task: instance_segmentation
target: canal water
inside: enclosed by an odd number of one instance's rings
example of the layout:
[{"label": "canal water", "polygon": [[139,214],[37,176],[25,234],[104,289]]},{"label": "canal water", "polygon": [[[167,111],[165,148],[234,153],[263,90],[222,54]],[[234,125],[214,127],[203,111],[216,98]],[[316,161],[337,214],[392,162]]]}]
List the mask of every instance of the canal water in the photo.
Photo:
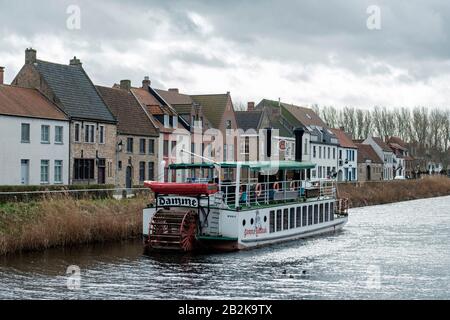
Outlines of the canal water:
[{"label": "canal water", "polygon": [[0,299],[223,299],[253,299],[257,298],[284,299],[450,299],[450,196],[355,209],[350,210],[349,222],[340,233],[242,252],[202,255],[171,255],[143,256],[141,242],[90,246],[67,250],[58,249],[37,253],[31,253],[0,258]]}]

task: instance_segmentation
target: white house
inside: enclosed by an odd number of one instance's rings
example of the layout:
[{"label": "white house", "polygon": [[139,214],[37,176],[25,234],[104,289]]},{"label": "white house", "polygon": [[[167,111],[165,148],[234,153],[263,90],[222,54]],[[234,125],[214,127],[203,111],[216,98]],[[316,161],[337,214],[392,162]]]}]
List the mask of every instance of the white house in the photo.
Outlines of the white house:
[{"label": "white house", "polygon": [[0,144],[2,148],[0,155],[0,185],[41,185],[68,184],[69,174],[69,121],[65,114],[61,111],[51,102],[36,90],[0,84]]},{"label": "white house", "polygon": [[372,146],[372,147],[383,162],[383,180],[392,180],[394,177],[393,169],[394,171],[394,154],[392,150],[381,138],[377,137],[368,137],[362,144],[368,144]]},{"label": "white house", "polygon": [[358,151],[357,147],[353,142],[351,138],[342,129],[331,129],[337,138],[339,142],[337,162],[337,177],[338,181],[358,181],[357,159],[358,161]]}]

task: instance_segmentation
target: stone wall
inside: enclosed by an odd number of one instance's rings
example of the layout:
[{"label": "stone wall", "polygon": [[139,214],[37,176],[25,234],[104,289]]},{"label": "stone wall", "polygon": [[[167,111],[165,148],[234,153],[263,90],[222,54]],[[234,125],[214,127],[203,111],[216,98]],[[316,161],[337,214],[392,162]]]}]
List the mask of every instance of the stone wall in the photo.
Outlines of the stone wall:
[{"label": "stone wall", "polygon": [[375,163],[370,164],[362,163],[358,163],[358,181],[363,182],[368,181],[367,178],[367,173],[368,175],[367,169],[368,165],[370,168],[370,181],[379,181],[383,180],[383,165],[381,164],[373,164]]}]

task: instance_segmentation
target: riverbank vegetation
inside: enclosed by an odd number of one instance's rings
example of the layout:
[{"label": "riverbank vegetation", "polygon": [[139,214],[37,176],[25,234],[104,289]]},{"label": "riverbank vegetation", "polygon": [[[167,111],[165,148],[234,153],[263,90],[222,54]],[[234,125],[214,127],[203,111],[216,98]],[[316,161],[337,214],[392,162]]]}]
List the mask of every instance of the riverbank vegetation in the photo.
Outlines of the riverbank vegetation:
[{"label": "riverbank vegetation", "polygon": [[339,184],[338,191],[340,197],[348,198],[350,202],[350,207],[358,207],[390,203],[417,199],[434,197],[450,195],[450,179],[444,176],[432,176],[417,180],[397,180],[386,182],[371,182],[352,184]]},{"label": "riverbank vegetation", "polygon": [[[61,246],[65,247],[89,243],[126,240],[140,237],[142,232],[142,211],[149,201],[149,194],[141,194],[134,198],[118,200],[113,198],[97,199],[77,199],[66,194],[48,196],[38,201],[0,203],[0,255],[21,251],[39,250]],[[436,176],[415,180],[411,180],[350,184],[339,184],[339,196],[349,198],[351,207],[357,207],[424,198],[450,195],[450,179],[446,177]]]},{"label": "riverbank vegetation", "polygon": [[65,196],[52,196],[43,201],[22,203],[18,202],[0,204],[0,255],[12,252],[45,249],[58,246],[69,246],[89,243],[124,240],[140,236],[142,228],[142,210],[148,202],[148,196],[139,196],[135,198],[122,200],[106,199],[81,200]]}]

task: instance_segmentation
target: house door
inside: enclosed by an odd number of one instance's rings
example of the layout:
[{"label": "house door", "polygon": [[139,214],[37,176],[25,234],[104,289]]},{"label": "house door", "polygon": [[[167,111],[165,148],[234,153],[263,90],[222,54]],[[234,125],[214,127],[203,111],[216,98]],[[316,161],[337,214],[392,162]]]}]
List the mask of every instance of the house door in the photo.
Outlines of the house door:
[{"label": "house door", "polygon": [[367,176],[366,181],[371,181],[371,167],[368,165],[366,169]]},{"label": "house door", "polygon": [[126,171],[126,188],[132,188],[132,170],[131,166],[127,166]]},{"label": "house door", "polygon": [[106,166],[105,159],[99,159],[98,172],[98,184],[105,184],[106,182],[105,178],[105,174],[106,170],[105,169]]},{"label": "house door", "polygon": [[24,185],[28,185],[29,183],[29,160],[21,160],[21,184]]}]

